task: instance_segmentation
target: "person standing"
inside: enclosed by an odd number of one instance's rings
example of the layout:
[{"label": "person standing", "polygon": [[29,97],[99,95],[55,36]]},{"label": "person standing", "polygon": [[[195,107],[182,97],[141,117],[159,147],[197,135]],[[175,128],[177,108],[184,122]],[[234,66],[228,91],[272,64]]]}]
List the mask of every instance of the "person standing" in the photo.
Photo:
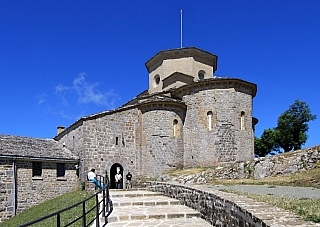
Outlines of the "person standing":
[{"label": "person standing", "polygon": [[115,176],[116,189],[120,189],[121,185],[121,181],[122,177],[119,171],[117,171],[117,174]]},{"label": "person standing", "polygon": [[127,189],[131,189],[131,183],[132,175],[129,170],[126,176],[127,184],[126,190]]},{"label": "person standing", "polygon": [[93,167],[88,173],[88,174],[87,176],[89,181],[92,182],[101,189],[103,188],[101,184],[101,182],[96,179],[95,169]]}]

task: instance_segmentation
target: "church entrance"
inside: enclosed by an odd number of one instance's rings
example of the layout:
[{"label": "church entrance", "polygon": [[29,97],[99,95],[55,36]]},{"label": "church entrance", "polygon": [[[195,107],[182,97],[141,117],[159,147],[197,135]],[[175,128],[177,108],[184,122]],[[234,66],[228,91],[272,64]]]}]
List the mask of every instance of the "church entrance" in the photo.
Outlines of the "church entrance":
[{"label": "church entrance", "polygon": [[112,165],[110,169],[110,185],[111,183],[110,188],[112,189],[116,189],[115,174],[116,176],[118,170],[122,177],[122,179],[120,183],[120,187],[122,190],[123,186],[123,168],[121,164],[117,163],[116,163]]}]

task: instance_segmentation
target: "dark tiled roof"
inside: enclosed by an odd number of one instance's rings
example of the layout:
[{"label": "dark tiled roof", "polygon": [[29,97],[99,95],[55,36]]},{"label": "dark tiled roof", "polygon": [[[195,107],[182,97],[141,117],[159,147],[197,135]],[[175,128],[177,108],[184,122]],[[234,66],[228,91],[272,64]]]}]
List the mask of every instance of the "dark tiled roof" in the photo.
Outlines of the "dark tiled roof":
[{"label": "dark tiled roof", "polygon": [[12,156],[22,158],[29,158],[52,159],[75,160],[79,160],[79,157],[75,155],[69,150],[65,148],[62,144],[52,139],[43,139],[24,137],[18,136],[4,135],[0,135],[0,157],[7,156]]}]

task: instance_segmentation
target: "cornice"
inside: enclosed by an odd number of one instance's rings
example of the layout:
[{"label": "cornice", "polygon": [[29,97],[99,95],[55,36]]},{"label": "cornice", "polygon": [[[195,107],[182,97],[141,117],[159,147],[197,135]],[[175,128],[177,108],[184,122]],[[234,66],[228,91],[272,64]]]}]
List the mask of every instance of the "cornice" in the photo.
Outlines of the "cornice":
[{"label": "cornice", "polygon": [[217,77],[213,78],[207,79],[192,83],[192,84],[185,85],[172,91],[172,97],[174,97],[180,99],[185,95],[191,94],[198,91],[210,89],[225,89],[234,88],[235,90],[249,94],[254,98],[256,94],[257,90],[257,85],[253,83],[245,81],[240,79],[234,78],[220,78]]}]

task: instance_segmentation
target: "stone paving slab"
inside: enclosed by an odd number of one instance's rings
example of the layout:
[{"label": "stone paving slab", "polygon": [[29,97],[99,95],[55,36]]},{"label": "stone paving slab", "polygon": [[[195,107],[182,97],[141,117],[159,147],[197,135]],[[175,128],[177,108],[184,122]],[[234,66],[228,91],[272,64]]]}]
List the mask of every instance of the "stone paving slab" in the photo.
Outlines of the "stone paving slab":
[{"label": "stone paving slab", "polygon": [[182,218],[176,218],[164,220],[164,219],[158,220],[160,219],[151,219],[140,221],[142,220],[128,221],[122,221],[110,223],[107,224],[107,226],[120,227],[120,226],[127,227],[140,227],[138,226],[147,227],[178,227],[182,226],[187,227],[203,227],[212,226],[211,224],[200,218],[194,217],[190,218],[186,218],[188,219]]},{"label": "stone paving slab", "polygon": [[180,204],[179,200],[178,200],[168,197],[153,195],[155,196],[133,197],[122,197],[121,200],[117,199],[116,197],[112,197],[114,207],[119,206],[147,206],[166,205],[180,205]]},{"label": "stone paving slab", "polygon": [[179,218],[183,218],[200,217],[200,212],[192,209],[186,206],[178,205],[160,205],[156,206],[121,206],[115,207],[112,213],[109,217],[109,222],[123,221],[151,219],[160,219]]},{"label": "stone paving slab", "polygon": [[152,196],[156,196],[163,195],[163,194],[159,192],[155,192],[144,190],[112,190],[111,188],[110,193],[110,198],[121,197],[135,197]]}]

